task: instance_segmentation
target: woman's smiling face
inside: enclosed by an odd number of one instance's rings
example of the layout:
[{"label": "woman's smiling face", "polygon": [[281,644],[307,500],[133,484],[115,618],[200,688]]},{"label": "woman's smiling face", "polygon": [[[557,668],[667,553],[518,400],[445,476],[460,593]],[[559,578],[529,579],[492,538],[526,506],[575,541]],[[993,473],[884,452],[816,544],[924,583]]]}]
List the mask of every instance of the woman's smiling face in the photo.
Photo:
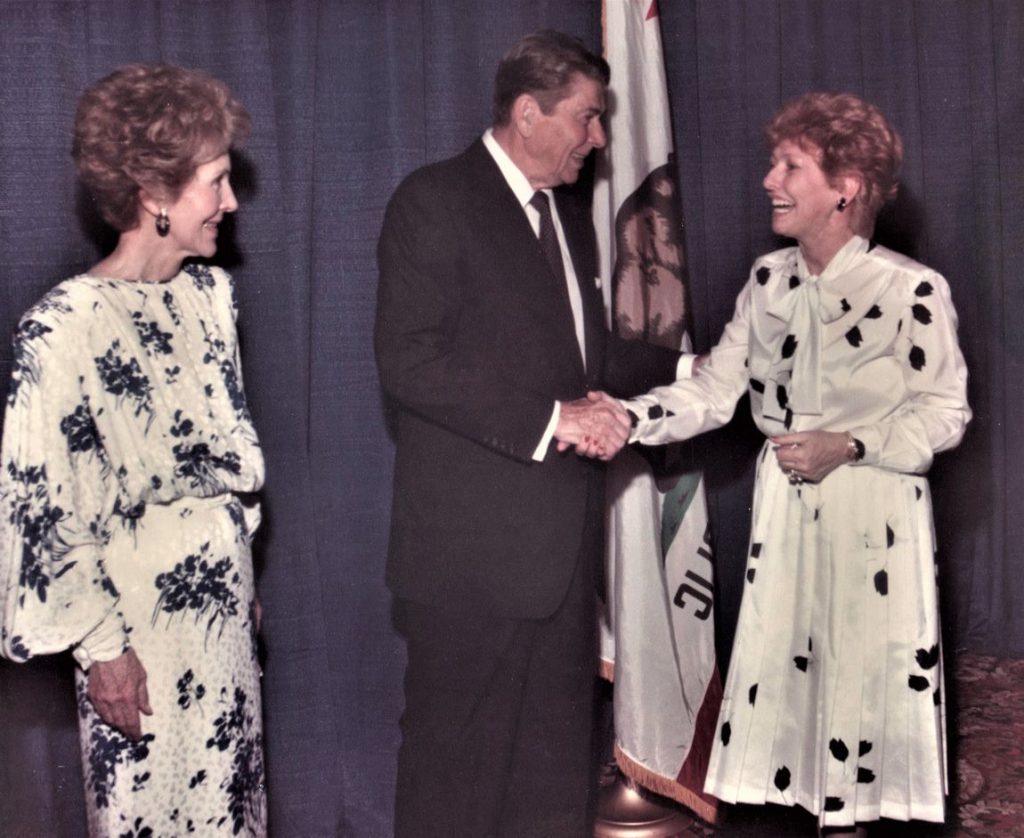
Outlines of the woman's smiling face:
[{"label": "woman's smiling face", "polygon": [[824,230],[831,215],[836,209],[840,194],[830,183],[820,165],[821,153],[817,148],[803,146],[792,140],[782,140],[773,151],[769,170],[762,183],[772,203],[772,229],[777,234],[795,239],[799,242],[813,242]]},{"label": "woman's smiling face", "polygon": [[224,215],[236,211],[238,204],[230,183],[231,164],[229,153],[225,153],[198,166],[192,178],[183,190],[177,201],[166,208],[171,224],[169,238],[185,259],[192,256],[211,257],[216,253],[218,226]]}]

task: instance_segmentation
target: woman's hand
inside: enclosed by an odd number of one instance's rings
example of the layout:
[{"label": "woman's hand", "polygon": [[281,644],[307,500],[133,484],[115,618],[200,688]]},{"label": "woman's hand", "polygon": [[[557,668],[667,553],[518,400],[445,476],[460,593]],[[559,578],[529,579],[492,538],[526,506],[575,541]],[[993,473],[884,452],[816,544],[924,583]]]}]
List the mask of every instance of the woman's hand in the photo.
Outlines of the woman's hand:
[{"label": "woman's hand", "polygon": [[780,466],[790,477],[791,482],[819,482],[837,467],[849,462],[849,439],[846,433],[819,431],[810,431],[773,437],[769,440],[776,446],[775,453]]},{"label": "woman's hand", "polygon": [[142,736],[140,713],[152,716],[146,683],[147,677],[145,669],[133,650],[129,648],[124,654],[110,661],[93,663],[89,668],[87,695],[101,719],[137,742]]},{"label": "woman's hand", "polygon": [[586,398],[560,402],[559,416],[553,437],[558,441],[557,449],[560,453],[573,446],[578,455],[607,461],[613,458],[628,440],[631,428],[630,420],[626,411],[618,401],[606,393],[598,391],[587,392]]}]

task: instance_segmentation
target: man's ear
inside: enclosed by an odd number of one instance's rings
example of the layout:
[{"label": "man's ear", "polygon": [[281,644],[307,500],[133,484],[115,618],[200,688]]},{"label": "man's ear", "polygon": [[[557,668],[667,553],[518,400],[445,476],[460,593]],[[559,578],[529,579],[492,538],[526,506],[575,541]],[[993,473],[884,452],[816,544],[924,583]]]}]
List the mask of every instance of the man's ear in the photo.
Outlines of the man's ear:
[{"label": "man's ear", "polygon": [[524,137],[528,137],[532,135],[536,121],[541,112],[538,101],[530,93],[524,93],[519,95],[513,103],[511,114],[512,118],[512,123],[520,134]]}]

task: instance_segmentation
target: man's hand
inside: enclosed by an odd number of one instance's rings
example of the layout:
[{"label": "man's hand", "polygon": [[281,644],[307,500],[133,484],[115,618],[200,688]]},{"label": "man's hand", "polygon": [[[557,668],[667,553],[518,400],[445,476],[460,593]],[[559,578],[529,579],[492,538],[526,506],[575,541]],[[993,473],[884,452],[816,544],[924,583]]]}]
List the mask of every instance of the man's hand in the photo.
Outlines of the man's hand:
[{"label": "man's hand", "polygon": [[142,736],[140,713],[152,716],[146,684],[147,677],[145,669],[132,648],[111,661],[94,663],[89,667],[87,695],[101,719],[137,742]]},{"label": "man's hand", "polygon": [[614,457],[628,440],[631,424],[625,409],[613,398],[602,392],[589,392],[585,399],[560,403],[559,417],[554,435],[558,442],[557,449],[561,452],[573,446],[577,454],[607,461]]}]

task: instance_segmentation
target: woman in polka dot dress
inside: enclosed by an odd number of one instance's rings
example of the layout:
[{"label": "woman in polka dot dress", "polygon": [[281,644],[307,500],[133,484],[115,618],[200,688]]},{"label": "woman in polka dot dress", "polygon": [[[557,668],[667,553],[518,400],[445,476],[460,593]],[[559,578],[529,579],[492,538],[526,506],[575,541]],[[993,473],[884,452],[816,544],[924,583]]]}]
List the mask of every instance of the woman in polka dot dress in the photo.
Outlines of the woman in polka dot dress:
[{"label": "woman in polka dot dress", "polygon": [[958,445],[971,415],[966,399],[966,369],[956,337],[956,316],[946,281],[934,271],[870,240],[878,210],[895,193],[903,144],[877,108],[852,95],[811,93],[785,104],[765,130],[773,155],[763,185],[771,201],[773,230],[798,244],[757,259],[722,337],[698,375],[624,403],[634,418],[633,441],[654,445],[687,438],[728,422],[741,395],[749,391],[752,415],[767,439],[759,457],[745,591],[705,790],[728,802],[796,804],[818,815],[821,830],[833,834],[865,834],[865,824],[882,818],[943,821],[947,778],[943,684],[932,513],[927,474],[935,453]]}]

